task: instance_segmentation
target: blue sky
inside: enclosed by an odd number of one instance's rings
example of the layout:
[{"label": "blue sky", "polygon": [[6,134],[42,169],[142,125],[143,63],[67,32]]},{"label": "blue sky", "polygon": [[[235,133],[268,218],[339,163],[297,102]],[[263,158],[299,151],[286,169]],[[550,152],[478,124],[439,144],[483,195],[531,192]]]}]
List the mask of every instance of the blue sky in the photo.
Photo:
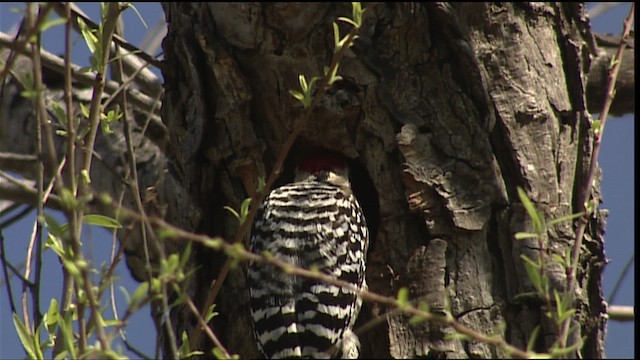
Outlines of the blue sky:
[{"label": "blue sky", "polygon": [[[629,258],[634,254],[634,169],[634,115],[628,115],[621,118],[610,118],[604,133],[603,145],[600,156],[600,164],[603,174],[602,190],[604,201],[602,207],[610,210],[605,237],[606,256],[612,261],[606,267],[604,275],[604,297],[609,298],[615,282]],[[25,356],[12,323],[5,287],[0,286],[0,359],[21,358]],[[634,322],[622,323],[610,321],[606,345],[607,358],[632,358],[634,354]],[[154,355],[155,332],[147,308],[136,314],[125,329],[130,342],[146,354]],[[7,229],[3,229],[9,260],[18,265],[24,257],[26,244],[33,228],[33,215]],[[89,257],[97,264],[107,261],[112,244],[112,236],[101,229],[87,228],[85,243]],[[61,279],[58,261],[49,250],[44,256],[45,272],[41,299],[44,310],[52,297],[59,297],[59,286]],[[622,21],[628,12],[629,3],[611,9],[592,20],[593,31],[615,34],[621,33]],[[132,44],[139,45],[148,31],[132,10],[124,13],[125,36]],[[622,283],[614,304],[619,305],[634,305],[635,263]],[[19,15],[11,11],[12,7],[23,7],[23,3],[0,3],[0,31],[7,33],[18,23]],[[148,26],[152,28],[164,15],[159,3],[134,3]],[[62,27],[49,29],[43,40],[45,49],[60,54],[62,47]],[[123,280],[118,284],[133,292],[137,286],[122,263],[116,273]],[[74,41],[75,62],[86,66],[89,55],[82,41]],[[94,3],[84,3],[80,6],[93,19],[98,19],[99,7]],[[120,291],[116,289],[116,301],[121,312],[126,306]],[[12,281],[14,291],[21,291],[17,281]]]}]

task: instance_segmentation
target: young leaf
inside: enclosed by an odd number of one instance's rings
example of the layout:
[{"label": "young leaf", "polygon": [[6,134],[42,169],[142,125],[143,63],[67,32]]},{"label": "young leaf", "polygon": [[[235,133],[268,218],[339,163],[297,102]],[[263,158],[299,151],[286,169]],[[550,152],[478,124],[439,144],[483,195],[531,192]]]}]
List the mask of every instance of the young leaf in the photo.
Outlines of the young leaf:
[{"label": "young leaf", "polygon": [[[81,177],[86,184],[90,184],[91,182],[91,180],[89,172],[88,173],[87,169],[82,169],[80,175],[81,173]],[[64,188],[63,190],[65,190]]]},{"label": "young leaf", "polygon": [[219,313],[214,311],[215,307],[215,304],[212,304],[209,308],[206,314],[205,321],[208,323],[211,319],[219,314]]},{"label": "young leaf", "polygon": [[533,351],[540,329],[540,325],[537,325],[533,330],[530,335],[530,337],[527,346],[527,352],[529,352]]},{"label": "young leaf", "polygon": [[521,257],[525,262],[525,268],[529,278],[534,286],[538,292],[542,293],[543,289],[541,276],[539,271],[540,269],[540,265],[536,263],[525,255],[521,255]]},{"label": "young leaf", "polygon": [[112,218],[103,215],[95,214],[87,214],[83,216],[83,223],[87,224],[100,226],[106,228],[115,229],[122,228],[122,225],[116,220]]},{"label": "young leaf", "polygon": [[240,212],[240,225],[242,225],[246,219],[248,215],[249,211],[249,207],[252,199],[249,197],[244,200],[241,205]]},{"label": "young leaf", "polygon": [[31,335],[22,321],[16,313],[13,313],[13,320],[15,328],[22,343],[23,347],[28,354],[29,358],[33,359],[36,358],[36,351],[34,345],[33,339]]},{"label": "young leaf", "polygon": [[51,298],[50,305],[48,310],[44,317],[43,321],[45,325],[46,329],[49,334],[54,334],[60,318],[59,308],[58,303],[56,298]]},{"label": "young leaf", "polygon": [[72,332],[73,330],[72,323],[72,319],[75,312],[69,310],[63,320],[59,322],[60,330],[61,335],[65,345],[65,348],[71,359],[77,358],[76,354],[76,350],[74,344],[74,336]]},{"label": "young leaf", "polygon": [[586,213],[584,212],[580,212],[578,213],[569,215],[560,217],[561,218],[554,219],[548,222],[548,225],[551,226],[565,221],[569,221],[580,217],[584,215]]},{"label": "young leaf", "polygon": [[149,290],[149,282],[145,281],[146,282],[141,283],[138,287],[134,292],[129,302],[129,309],[133,309],[139,305],[144,299],[147,295]]},{"label": "young leaf", "polygon": [[68,230],[68,226],[65,224],[61,225],[51,216],[47,213],[46,212],[44,213],[45,223],[50,234],[54,235],[54,236],[59,238],[64,236]]},{"label": "young leaf", "polygon": [[64,247],[60,238],[50,233],[48,236],[47,240],[45,241],[44,248],[51,248],[59,257],[64,258],[66,255],[66,251]]},{"label": "young leaf", "polygon": [[216,359],[227,359],[228,357],[226,355],[220,348],[216,347],[212,350],[212,352]]},{"label": "young leaf", "polygon": [[334,53],[337,53],[340,49],[341,45],[340,38],[339,28],[337,23],[333,22],[334,42]]},{"label": "young leaf", "polygon": [[534,233],[522,232],[517,232],[514,237],[515,237],[516,240],[521,240],[531,238],[538,238],[538,235]]},{"label": "young leaf", "polygon": [[471,339],[468,335],[460,333],[452,333],[444,335],[444,339],[446,341],[457,340],[470,341]]},{"label": "young leaf", "polygon": [[398,305],[400,308],[404,308],[408,305],[409,301],[409,292],[408,288],[404,287],[402,287],[398,292],[397,299]]},{"label": "young leaf", "polygon": [[80,31],[85,41],[91,52],[91,53],[95,53],[98,46],[99,39],[96,36],[93,30],[89,28],[87,24],[78,16],[77,20]]},{"label": "young leaf", "polygon": [[58,19],[48,20],[44,22],[40,25],[40,31],[43,32],[54,26],[65,24],[68,20],[65,18],[56,18]]},{"label": "young leaf", "polygon": [[40,360],[44,359],[44,356],[42,350],[42,345],[40,339],[41,339],[41,335],[42,323],[40,323],[36,329],[33,338],[33,346],[35,350],[36,354],[36,359]]},{"label": "young leaf", "polygon": [[517,188],[519,198],[521,201],[533,223],[535,232],[538,234],[542,234],[544,227],[543,222],[532,201],[528,197],[525,191],[520,187]]}]

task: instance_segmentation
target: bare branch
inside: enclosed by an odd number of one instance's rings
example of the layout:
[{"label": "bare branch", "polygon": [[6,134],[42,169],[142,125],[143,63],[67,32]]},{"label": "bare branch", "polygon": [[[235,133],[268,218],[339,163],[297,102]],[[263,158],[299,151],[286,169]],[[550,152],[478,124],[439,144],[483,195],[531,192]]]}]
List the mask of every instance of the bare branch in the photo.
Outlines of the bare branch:
[{"label": "bare branch", "polygon": [[608,311],[609,319],[618,321],[623,322],[631,321],[635,321],[635,308],[632,306],[622,306],[610,305]]}]

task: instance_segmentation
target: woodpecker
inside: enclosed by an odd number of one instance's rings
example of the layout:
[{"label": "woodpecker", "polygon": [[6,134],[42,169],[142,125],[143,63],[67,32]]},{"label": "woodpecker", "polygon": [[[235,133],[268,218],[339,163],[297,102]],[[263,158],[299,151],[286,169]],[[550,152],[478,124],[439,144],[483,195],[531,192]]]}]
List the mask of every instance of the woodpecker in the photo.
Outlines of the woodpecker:
[{"label": "woodpecker", "polygon": [[[341,158],[332,154],[321,154],[308,157],[297,166],[294,182],[271,191],[259,208],[252,228],[250,251],[260,254],[267,251],[275,258],[301,268],[315,269],[334,278],[353,284],[358,289],[366,289],[365,264],[369,235],[363,212],[351,189],[347,163]],[[247,279],[250,296],[250,307],[256,341],[260,352],[267,358],[358,358],[360,345],[359,340],[352,330],[363,301],[354,290],[288,274],[268,265],[252,262],[248,266]]]}]

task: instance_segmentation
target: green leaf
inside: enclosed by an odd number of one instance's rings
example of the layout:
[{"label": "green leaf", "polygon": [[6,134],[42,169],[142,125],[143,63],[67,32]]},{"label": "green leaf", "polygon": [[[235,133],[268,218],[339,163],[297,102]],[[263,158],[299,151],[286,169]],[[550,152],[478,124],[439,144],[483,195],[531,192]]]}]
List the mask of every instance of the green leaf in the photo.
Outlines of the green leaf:
[{"label": "green leaf", "polygon": [[92,54],[95,53],[98,47],[99,41],[98,37],[95,34],[95,30],[89,28],[87,24],[81,19],[83,18],[78,17],[77,20],[80,31],[84,39]]},{"label": "green leaf", "polygon": [[74,262],[67,260],[64,258],[62,258],[63,264],[65,268],[70,275],[76,279],[80,278],[80,270],[76,265]]},{"label": "green leaf", "polygon": [[129,293],[125,287],[120,285],[119,288],[119,289],[125,298],[125,302],[128,304],[132,303],[131,302],[131,297]]},{"label": "green leaf", "polygon": [[352,2],[352,17],[355,23],[356,23],[354,26],[359,29],[362,24],[362,22],[363,16],[366,11],[366,9],[362,9],[361,4],[360,2]]},{"label": "green leaf", "polygon": [[427,318],[421,315],[415,315],[411,317],[408,322],[411,325],[415,325],[424,322],[426,319]]},{"label": "green leaf", "polygon": [[20,92],[20,95],[26,99],[32,100],[36,98],[38,94],[38,91],[36,90],[24,90]]},{"label": "green leaf", "polygon": [[[554,345],[550,350],[550,358],[563,358],[581,348],[583,345],[584,340],[581,338],[578,339],[580,340],[570,346],[563,348],[558,348],[560,347]],[[570,334],[574,331],[570,330]]]},{"label": "green leaf", "polygon": [[34,347],[34,342],[32,336],[29,332],[24,324],[17,314],[13,312],[13,320],[15,328],[22,343],[23,347],[27,353],[30,358],[36,358],[36,351]]},{"label": "green leaf", "polygon": [[569,215],[560,217],[561,218],[554,219],[548,222],[548,225],[551,226],[565,221],[569,221],[580,217],[584,215],[586,213],[584,212],[580,212],[578,213]]},{"label": "green leaf", "polygon": [[212,350],[212,352],[216,359],[227,359],[227,357],[223,351],[220,348],[216,347]]},{"label": "green leaf", "polygon": [[549,354],[541,353],[543,354],[535,353],[530,353],[530,359],[549,359],[556,358]]},{"label": "green leaf", "polygon": [[151,281],[149,289],[150,289],[151,294],[160,294],[161,292],[162,287],[162,283],[159,279],[155,278],[152,278]]},{"label": "green leaf", "polygon": [[80,173],[83,180],[86,184],[90,184],[91,182],[91,180],[89,172],[88,173],[87,169],[85,169],[81,170],[81,173]]},{"label": "green leaf", "polygon": [[460,333],[451,333],[445,335],[444,338],[445,341],[458,340],[466,341],[470,341],[471,339],[468,335]]},{"label": "green leaf", "polygon": [[129,306],[130,308],[134,308],[141,304],[146,296],[148,296],[149,288],[149,283],[150,282],[146,281],[142,283],[138,286],[138,287],[134,292],[129,302]]},{"label": "green leaf", "polygon": [[531,238],[538,238],[538,234],[533,233],[521,232],[517,232],[514,237],[515,237],[516,240],[521,240]]},{"label": "green leaf", "polygon": [[66,122],[67,118],[66,112],[59,103],[52,101],[49,102],[49,107],[52,111],[54,118],[56,122],[61,128],[66,130],[67,124]]},{"label": "green leaf", "polygon": [[556,302],[556,306],[558,317],[558,322],[561,323],[566,319],[574,314],[576,310],[569,307],[568,301],[570,297],[566,296],[561,297],[558,291],[554,288],[554,295]]},{"label": "green leaf", "polygon": [[219,314],[219,313],[214,311],[216,304],[212,304],[209,308],[206,314],[205,318],[205,322],[207,322],[208,323],[211,319]]},{"label": "green leaf", "polygon": [[50,234],[54,235],[56,237],[61,237],[65,236],[68,230],[68,225],[66,224],[60,225],[52,216],[45,212],[44,214],[45,222],[45,223]]},{"label": "green leaf", "polygon": [[121,320],[113,319],[109,320],[104,320],[104,326],[107,327],[117,326],[121,326],[123,323]]},{"label": "green leaf", "polygon": [[214,239],[206,239],[204,243],[205,246],[213,249],[216,250],[220,249],[222,246],[222,242],[224,241],[220,238],[216,238]]},{"label": "green leaf", "polygon": [[33,337],[33,343],[36,354],[36,359],[40,360],[44,359],[44,356],[42,350],[42,345],[40,341],[41,335],[42,323],[40,323],[40,324],[36,329],[35,333]]},{"label": "green leaf", "polygon": [[519,198],[521,201],[533,223],[535,232],[541,235],[544,229],[543,221],[536,209],[533,203],[529,198],[524,190],[520,187],[517,188]]},{"label": "green leaf", "polygon": [[60,238],[50,233],[48,236],[47,240],[45,241],[44,248],[51,248],[59,257],[63,258],[67,256],[66,251],[64,247]]},{"label": "green leaf", "polygon": [[340,49],[341,45],[340,40],[340,36],[338,24],[335,22],[333,22],[334,42],[334,53],[337,53]]},{"label": "green leaf", "polygon": [[346,23],[350,24],[355,27],[357,28],[359,27],[357,23],[350,19],[346,17],[338,17],[337,20],[342,21]]},{"label": "green leaf", "polygon": [[101,127],[104,134],[109,135],[113,133],[113,130],[111,130],[111,124],[121,119],[123,115],[118,106],[115,110],[110,110],[105,114],[101,114],[100,119],[101,117]]},{"label": "green leaf", "polygon": [[530,335],[527,346],[527,352],[532,352],[539,334],[540,329],[540,325],[537,325],[533,330]]},{"label": "green leaf", "polygon": [[227,210],[235,217],[239,220],[240,220],[240,215],[236,210],[229,206],[224,206],[223,208]]},{"label": "green leaf", "polygon": [[337,76],[338,67],[339,69],[339,64],[336,64],[331,73],[330,76],[328,84],[331,85],[335,82],[343,79],[342,78],[342,77],[338,75]]},{"label": "green leaf", "polygon": [[164,258],[161,262],[162,266],[162,270],[165,275],[171,275],[175,273],[177,271],[180,259],[176,253],[169,255],[169,257],[165,260]]},{"label": "green leaf", "polygon": [[129,8],[133,9],[134,13],[135,12],[145,29],[148,29],[148,26],[141,15],[138,10],[133,4],[133,3],[128,2],[127,5]]},{"label": "green leaf", "polygon": [[534,300],[539,298],[539,296],[537,292],[524,292],[522,293],[516,294],[514,297],[514,301],[519,302]]},{"label": "green leaf", "polygon": [[289,90],[289,93],[295,98],[301,102],[305,103],[304,102],[304,95],[301,93],[297,91],[293,90]]},{"label": "green leaf", "polygon": [[201,351],[190,351],[190,348],[188,336],[185,330],[182,334],[182,343],[179,349],[179,352],[181,356],[181,358],[187,358],[196,355],[201,355],[205,354]]},{"label": "green leaf", "polygon": [[409,292],[408,288],[404,287],[402,287],[398,292],[397,298],[398,306],[402,309],[409,305]]},{"label": "green leaf", "polygon": [[541,293],[543,292],[542,282],[541,275],[539,271],[541,267],[536,263],[525,255],[521,255],[521,258],[525,261],[524,265],[529,278],[536,289]]},{"label": "green leaf", "polygon": [[60,316],[58,302],[56,298],[52,298],[50,302],[49,308],[43,319],[46,329],[49,334],[54,334],[59,321],[61,318]]},{"label": "green leaf", "polygon": [[66,18],[56,18],[58,19],[48,20],[44,22],[40,25],[40,31],[43,32],[47,30],[52,27],[59,25],[66,24],[67,20]]},{"label": "green leaf", "polygon": [[299,83],[301,87],[302,91],[306,93],[309,88],[306,80],[305,76],[301,74],[300,76],[299,74]]},{"label": "green leaf", "polygon": [[76,354],[76,350],[74,344],[74,337],[72,331],[72,323],[73,311],[68,311],[65,316],[64,320],[59,322],[60,329],[60,333],[64,342],[66,350],[72,360],[77,358]]},{"label": "green leaf", "polygon": [[82,115],[86,118],[89,118],[90,114],[90,111],[84,103],[80,103],[80,107]]},{"label": "green leaf", "polygon": [[249,207],[251,203],[252,198],[249,197],[244,200],[241,205],[240,212],[240,217],[239,222],[241,226],[245,221],[248,215],[249,211]]},{"label": "green leaf", "polygon": [[122,228],[122,225],[115,219],[103,215],[97,214],[87,214],[83,216],[83,223],[91,225],[95,225],[100,226],[105,228],[114,229]]},{"label": "green leaf", "polygon": [[186,267],[186,263],[189,261],[192,249],[192,242],[188,241],[183,252],[182,253],[180,259],[179,267],[183,269]]}]

